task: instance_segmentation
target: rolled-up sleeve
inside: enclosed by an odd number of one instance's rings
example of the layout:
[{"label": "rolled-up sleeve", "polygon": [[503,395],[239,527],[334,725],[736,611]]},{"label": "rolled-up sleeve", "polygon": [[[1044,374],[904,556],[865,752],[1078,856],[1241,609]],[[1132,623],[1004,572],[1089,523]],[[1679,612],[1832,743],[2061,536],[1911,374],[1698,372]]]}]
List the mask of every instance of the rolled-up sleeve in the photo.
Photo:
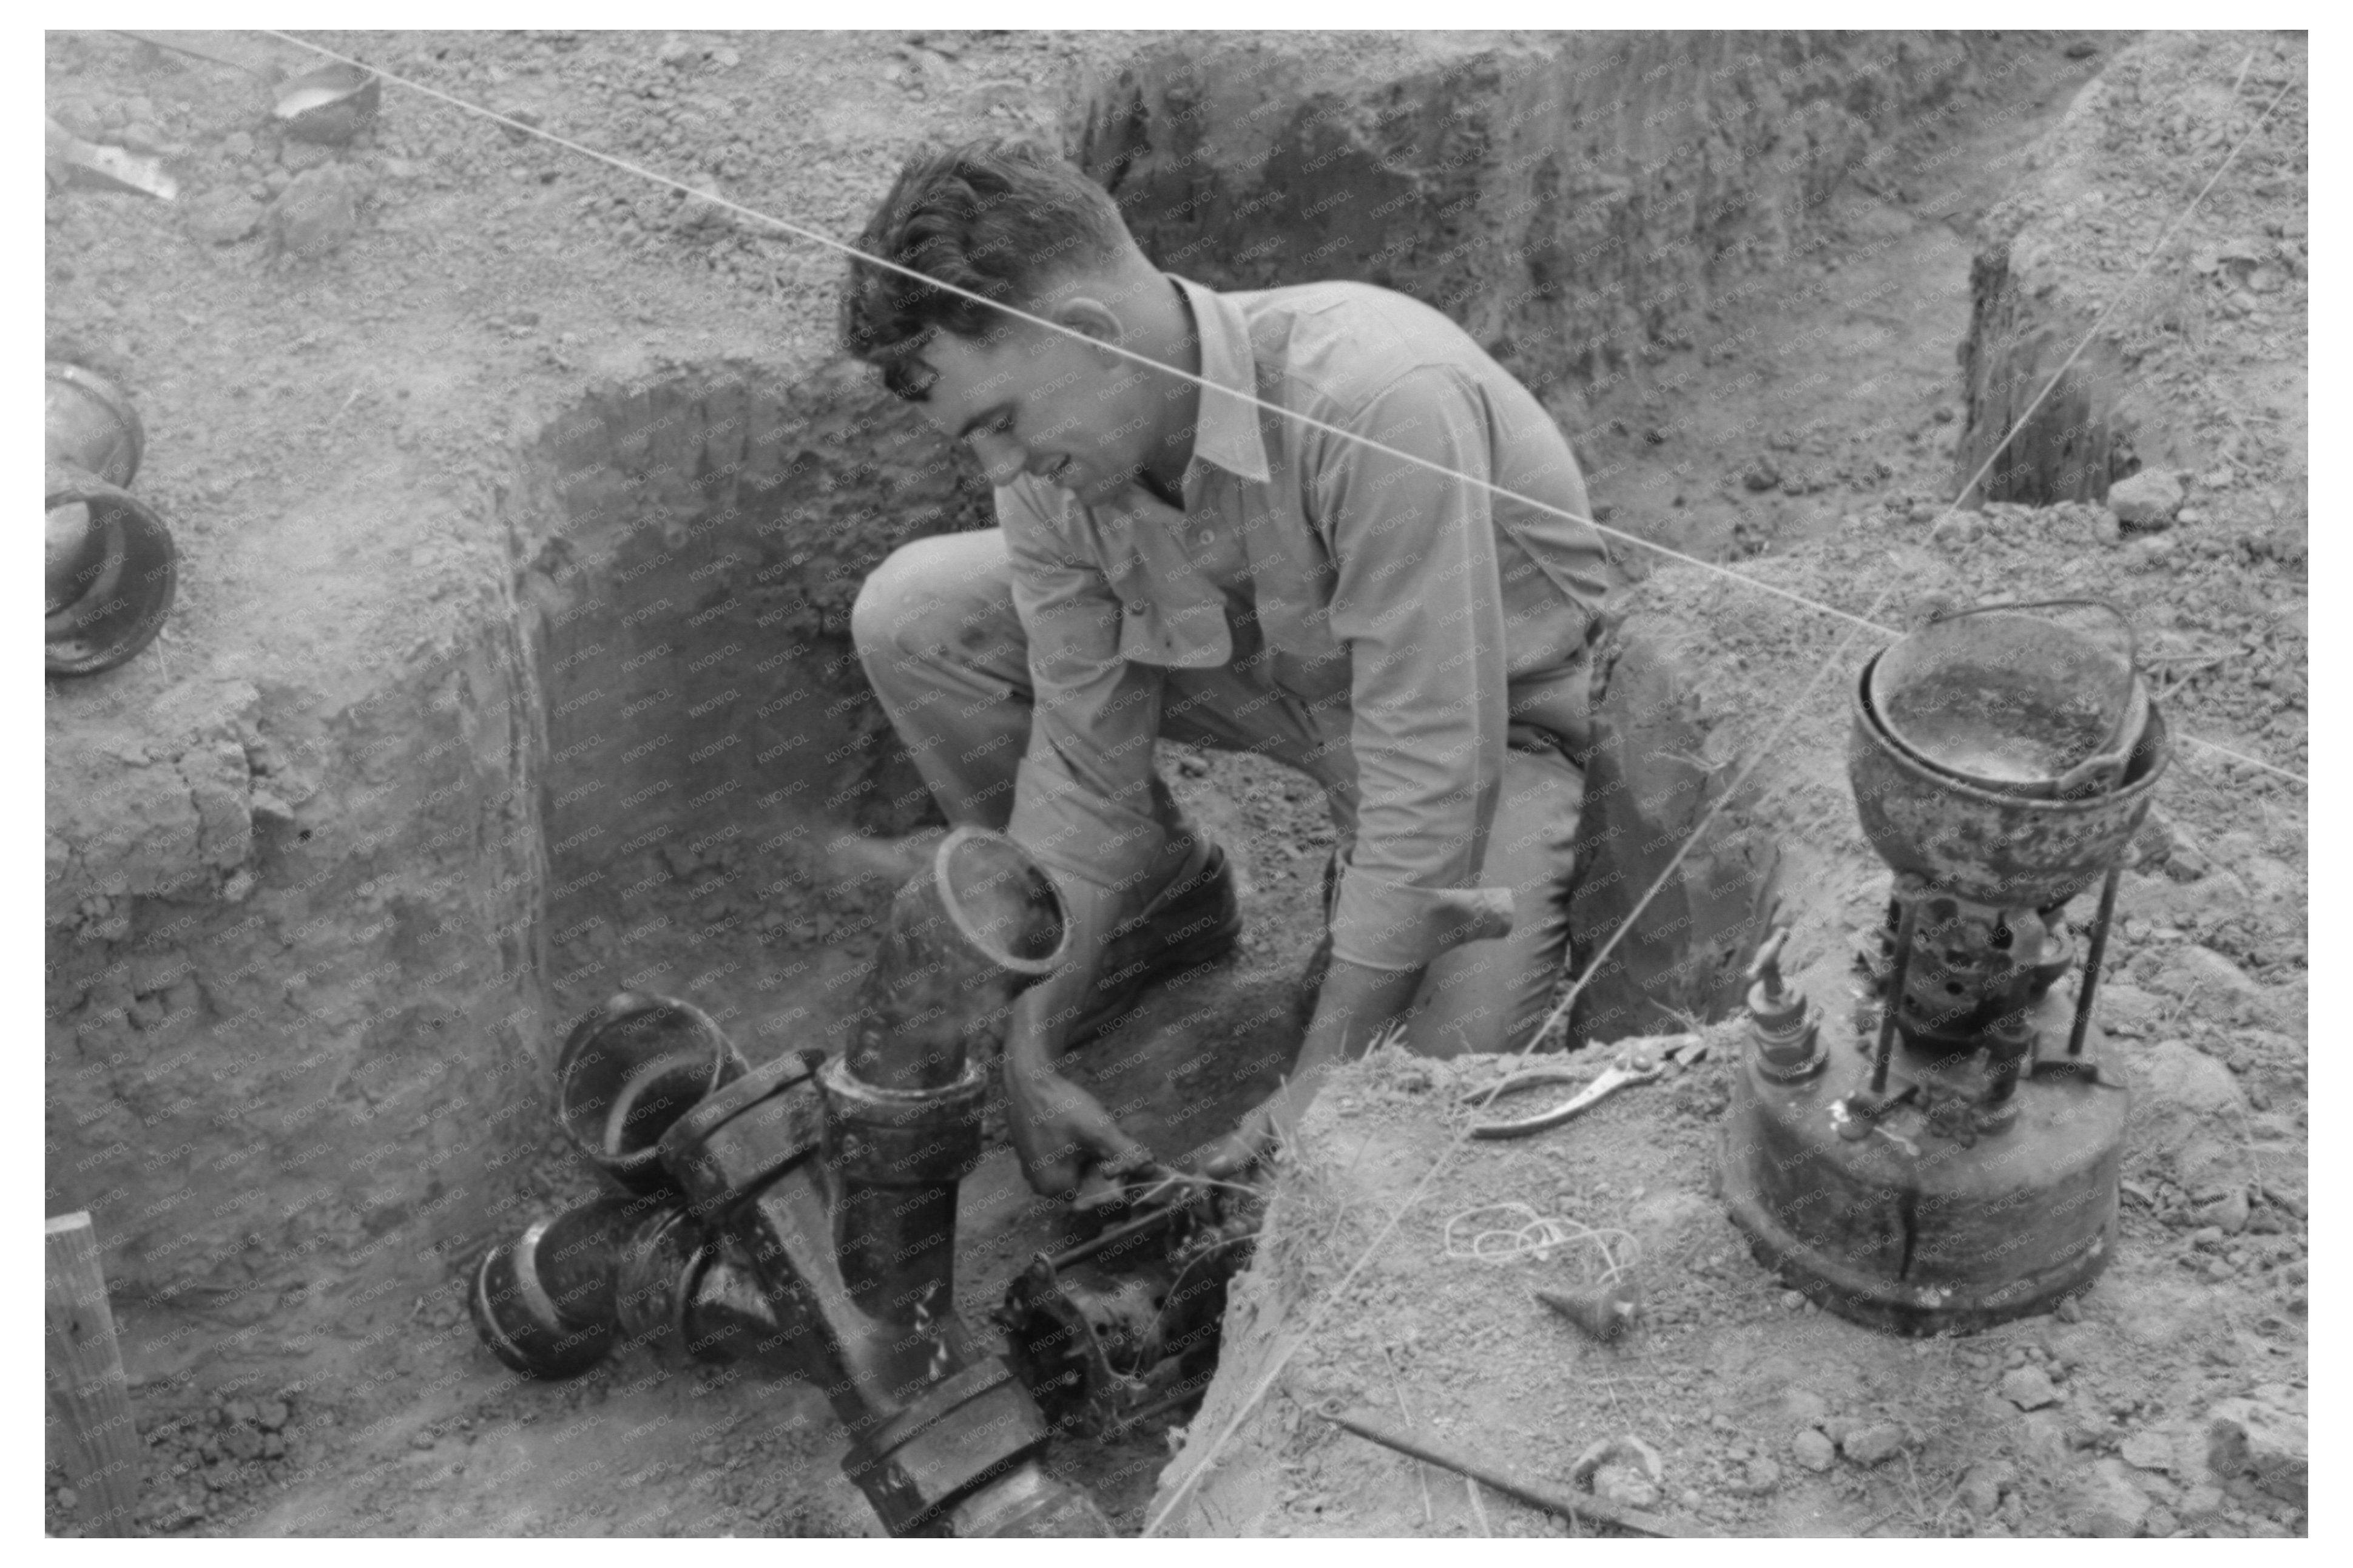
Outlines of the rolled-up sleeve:
[{"label": "rolled-up sleeve", "polygon": [[[1511,890],[1476,884],[1501,789],[1507,727],[1505,629],[1488,492],[1449,475],[1486,479],[1489,450],[1477,397],[1444,366],[1411,370],[1366,404],[1348,428],[1394,452],[1330,437],[1314,468],[1313,498],[1335,567],[1329,628],[1349,658],[1354,756],[1358,787],[1357,833],[1339,884],[1332,925],[1334,955],[1358,965],[1392,970],[1419,968],[1452,946],[1507,933],[1514,918]],[[1410,453],[1448,471],[1436,471],[1392,452]]]},{"label": "rolled-up sleeve", "polygon": [[1008,834],[1057,873],[1119,890],[1134,886],[1161,852],[1163,834],[1151,810],[1153,750],[1159,722],[1163,673],[1156,667],[1128,662],[1119,655],[1122,606],[1099,567],[1068,542],[1037,501],[1018,485],[997,492],[997,510],[1008,541],[1015,607],[1027,633],[1034,704],[1029,747],[1018,769]]}]

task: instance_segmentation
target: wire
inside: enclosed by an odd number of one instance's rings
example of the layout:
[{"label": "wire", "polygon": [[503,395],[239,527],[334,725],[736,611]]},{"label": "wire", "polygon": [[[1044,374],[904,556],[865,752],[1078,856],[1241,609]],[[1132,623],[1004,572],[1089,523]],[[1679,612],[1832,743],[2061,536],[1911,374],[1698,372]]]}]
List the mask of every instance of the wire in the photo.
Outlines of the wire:
[{"label": "wire", "polygon": [[1837,608],[1497,485],[1492,482],[1458,472],[1440,463],[1168,366],[1132,349],[1089,337],[1071,328],[860,249],[825,232],[777,217],[607,153],[289,34],[256,28],[268,37],[311,50],[329,59],[375,72],[386,80],[632,175],[674,189],[700,200],[954,295],[987,305],[1008,316],[1408,462],[1553,516],[1591,527],[1598,533],[1669,557],[1831,617],[1862,624],[1895,637],[1901,630],[1867,621]]},{"label": "wire", "polygon": [[[758,210],[700,187],[290,34],[258,27],[258,33],[364,71],[448,105],[864,262],[991,308],[1018,320],[1417,466],[1553,516],[1815,611],[1897,638],[1904,630],[1634,535],[1321,420],[1162,363],[1134,350],[1087,336],[1069,327],[863,250],[824,232]],[[2128,290],[2246,143],[2242,140],[2148,253],[2125,287]],[[2022,414],[1936,521],[1957,510],[2022,427]],[[2185,734],[2181,742],[2202,747],[2307,786],[2303,775]],[[2258,131],[2288,90],[2284,84],[2255,123]],[[2092,341],[2088,334],[2059,369],[2063,375]],[[2094,323],[2094,332],[2116,307],[2123,290]],[[2028,409],[2038,406],[2052,387],[2047,385]]]}]

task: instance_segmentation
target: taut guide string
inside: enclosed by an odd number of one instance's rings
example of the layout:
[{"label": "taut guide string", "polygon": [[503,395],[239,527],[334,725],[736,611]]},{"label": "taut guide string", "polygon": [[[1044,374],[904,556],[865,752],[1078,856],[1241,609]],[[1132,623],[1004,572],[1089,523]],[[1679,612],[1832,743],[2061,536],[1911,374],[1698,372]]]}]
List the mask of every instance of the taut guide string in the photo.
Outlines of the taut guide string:
[{"label": "taut guide string", "polygon": [[[786,233],[997,310],[1008,316],[1392,457],[1541,512],[1595,529],[1598,534],[1721,577],[1747,588],[1896,638],[1905,630],[1871,619],[1876,609],[1860,616],[1722,566],[1645,539],[1368,438],[1178,370],[1123,346],[1106,344],[1058,323],[866,252],[828,234],[767,214],[593,147],[290,34],[265,29],[252,31],[378,76],[385,80]],[[2178,742],[2200,747],[2307,787],[2307,777],[2184,732]],[[2019,430],[2015,421],[1974,475],[1929,527],[1953,514]],[[2158,243],[2169,239],[2247,143],[2242,139]],[[2158,253],[2153,247],[2123,289],[2103,308],[2098,320],[2104,322]],[[2256,122],[2259,131],[2289,89],[2284,85]],[[2066,360],[2069,366],[2088,344],[2088,338]]]}]

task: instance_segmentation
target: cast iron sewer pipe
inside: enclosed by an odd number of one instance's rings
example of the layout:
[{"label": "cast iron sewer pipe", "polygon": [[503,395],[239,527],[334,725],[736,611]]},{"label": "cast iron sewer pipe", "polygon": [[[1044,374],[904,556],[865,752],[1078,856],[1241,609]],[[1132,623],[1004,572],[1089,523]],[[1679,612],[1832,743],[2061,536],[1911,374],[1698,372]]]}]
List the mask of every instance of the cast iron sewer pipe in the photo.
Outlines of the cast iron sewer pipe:
[{"label": "cast iron sewer pipe", "polygon": [[978,1163],[985,1062],[1000,1044],[1012,1000],[1061,962],[1069,940],[1062,906],[1047,874],[1007,836],[957,828],[895,895],[844,1057],[797,1050],[750,1070],[715,1022],[688,1002],[624,991],[575,1027],[558,1059],[557,1118],[588,1158],[628,1192],[580,1204],[491,1249],[476,1272],[470,1304],[483,1340],[510,1366],[536,1377],[576,1376],[624,1340],[670,1337],[701,1361],[758,1362],[816,1382],[854,1438],[844,1466],[892,1536],[1110,1536],[1110,1525],[1090,1496],[1039,1468],[1049,1429],[1030,1395],[1001,1357],[985,1355],[952,1307],[957,1183]]}]

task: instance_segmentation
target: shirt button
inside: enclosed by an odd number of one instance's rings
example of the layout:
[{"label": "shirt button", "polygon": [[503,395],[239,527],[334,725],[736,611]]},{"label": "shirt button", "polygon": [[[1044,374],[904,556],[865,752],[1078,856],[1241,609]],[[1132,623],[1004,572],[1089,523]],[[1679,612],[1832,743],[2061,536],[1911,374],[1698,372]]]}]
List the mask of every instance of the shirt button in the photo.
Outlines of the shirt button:
[{"label": "shirt button", "polygon": [[1215,536],[1214,531],[1205,527],[1198,534],[1198,541],[1199,545],[1205,547],[1209,546],[1214,542]]},{"label": "shirt button", "polygon": [[1145,614],[1146,607],[1143,600],[1128,601],[1125,607],[1126,613],[1133,617],[1141,618]]}]

